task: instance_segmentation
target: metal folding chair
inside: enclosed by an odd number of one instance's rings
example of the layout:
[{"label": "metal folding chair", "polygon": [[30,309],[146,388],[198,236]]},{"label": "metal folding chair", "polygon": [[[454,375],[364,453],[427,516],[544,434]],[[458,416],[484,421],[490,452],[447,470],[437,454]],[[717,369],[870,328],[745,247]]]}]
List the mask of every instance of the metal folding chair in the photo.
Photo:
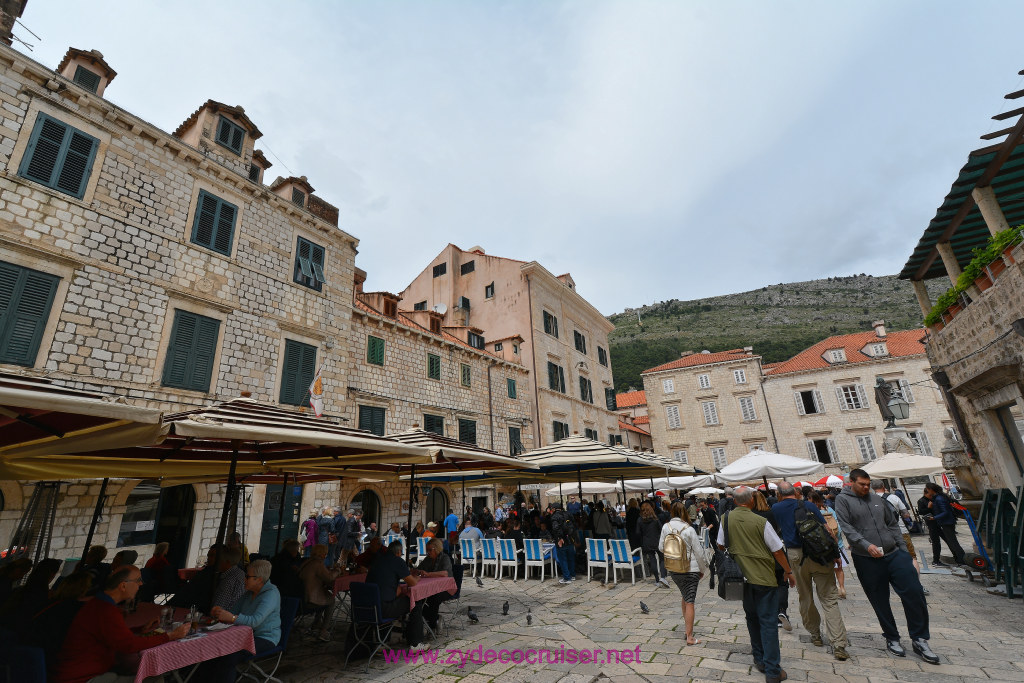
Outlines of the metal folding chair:
[{"label": "metal folding chair", "polygon": [[382,616],[382,605],[379,587],[374,583],[354,582],[350,585],[352,625],[352,634],[355,642],[346,655],[346,667],[353,652],[361,646],[372,649],[368,657],[364,671],[368,672],[370,660],[385,647],[396,623],[396,618],[386,618]]}]

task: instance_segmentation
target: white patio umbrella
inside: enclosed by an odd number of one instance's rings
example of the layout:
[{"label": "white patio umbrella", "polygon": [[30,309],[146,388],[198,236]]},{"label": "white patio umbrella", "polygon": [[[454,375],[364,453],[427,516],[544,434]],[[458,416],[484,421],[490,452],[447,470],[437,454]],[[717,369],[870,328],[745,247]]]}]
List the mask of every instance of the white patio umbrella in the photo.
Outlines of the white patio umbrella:
[{"label": "white patio umbrella", "polygon": [[945,469],[940,458],[932,456],[894,452],[883,456],[865,465],[862,469],[874,478],[898,478],[933,475],[942,473]]},{"label": "white patio umbrella", "polygon": [[[693,476],[669,477],[657,477],[653,479],[653,487],[656,489],[678,489],[683,490],[698,486],[707,486],[715,483],[714,475],[697,475]],[[626,491],[646,491],[652,489],[652,484],[650,479],[628,479],[624,481]]]},{"label": "white patio umbrella", "polygon": [[792,477],[798,477],[818,472],[824,468],[822,463],[802,458],[761,450],[754,450],[723,468],[715,475],[716,481],[723,482],[744,481],[761,478],[767,483],[767,477],[779,478]]},{"label": "white patio umbrella", "polygon": [[725,490],[717,488],[714,487],[706,486],[690,490],[688,493],[698,495],[715,495],[723,493]]},{"label": "white patio umbrella", "polygon": [[[582,483],[582,490],[584,494],[594,494],[615,493],[620,488],[616,484],[608,482],[586,481]],[[563,495],[561,484],[547,489],[545,493],[550,496]]]}]

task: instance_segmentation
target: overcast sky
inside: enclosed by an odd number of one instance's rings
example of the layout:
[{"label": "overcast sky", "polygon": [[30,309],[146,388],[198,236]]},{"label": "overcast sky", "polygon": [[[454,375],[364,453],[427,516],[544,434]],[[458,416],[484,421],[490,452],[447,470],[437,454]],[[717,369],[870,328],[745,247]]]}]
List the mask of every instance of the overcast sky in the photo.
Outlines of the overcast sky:
[{"label": "overcast sky", "polygon": [[275,165],[267,175],[306,175],[320,196],[341,208],[341,227],[361,241],[356,265],[368,271],[367,289],[401,290],[448,242],[514,258],[538,261],[555,274],[571,271],[580,293],[606,314],[656,301],[732,293],[770,284],[865,272],[878,275],[898,273],[981,134],[1000,127],[989,117],[1012,107],[1001,96],[1022,87],[1019,29],[1024,3],[978,1],[784,2],[496,1],[227,2],[131,2],[30,0],[21,21],[42,39],[17,26],[15,34],[34,45],[31,57],[54,68],[69,46],[101,51],[119,75],[106,92],[110,100],[170,133],[206,98],[243,106],[264,135],[257,143]]}]

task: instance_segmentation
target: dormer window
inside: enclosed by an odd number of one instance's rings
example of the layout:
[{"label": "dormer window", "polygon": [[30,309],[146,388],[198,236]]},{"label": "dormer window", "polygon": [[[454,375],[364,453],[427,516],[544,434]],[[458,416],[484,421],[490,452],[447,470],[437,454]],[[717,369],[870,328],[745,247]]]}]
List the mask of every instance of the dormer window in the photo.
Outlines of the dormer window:
[{"label": "dormer window", "polygon": [[383,305],[383,311],[385,316],[390,317],[396,317],[397,311],[397,302],[391,299],[385,299]]},{"label": "dormer window", "polygon": [[877,343],[871,345],[870,350],[870,355],[874,357],[879,357],[887,355],[887,348],[885,343]]},{"label": "dormer window", "polygon": [[249,171],[249,180],[253,182],[259,182],[260,173],[261,169],[255,164],[251,164]]},{"label": "dormer window", "polygon": [[430,329],[431,333],[439,335],[441,334],[441,319],[436,317],[431,317],[430,322]]},{"label": "dormer window", "polygon": [[294,205],[301,207],[305,207],[306,194],[297,188],[292,188],[292,193],[291,200]]},{"label": "dormer window", "polygon": [[224,116],[220,116],[215,139],[217,143],[225,147],[240,156],[242,154],[242,150],[245,138],[245,130]]},{"label": "dormer window", "polygon": [[472,332],[468,332],[468,344],[472,347],[479,350],[483,350],[485,346],[485,341],[484,337],[476,333]]},{"label": "dormer window", "polygon": [[847,359],[845,353],[845,349],[833,349],[828,352],[828,358],[829,362],[833,363],[837,363],[846,362]]},{"label": "dormer window", "polygon": [[100,75],[78,64],[72,81],[92,93],[97,93],[101,77]]}]

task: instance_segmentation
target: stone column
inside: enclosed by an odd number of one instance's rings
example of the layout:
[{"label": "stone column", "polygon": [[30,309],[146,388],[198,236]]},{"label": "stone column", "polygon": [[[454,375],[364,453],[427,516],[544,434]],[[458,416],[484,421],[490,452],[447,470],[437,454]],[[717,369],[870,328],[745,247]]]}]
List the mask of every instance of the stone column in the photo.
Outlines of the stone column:
[{"label": "stone column", "polygon": [[991,234],[993,235],[1002,230],[1008,229],[1009,226],[991,186],[977,187],[972,190],[972,195]]},{"label": "stone column", "polygon": [[911,282],[920,307],[921,307],[922,315],[927,316],[931,310],[933,304],[930,300],[924,281],[918,280],[912,280]]},{"label": "stone column", "polygon": [[950,242],[940,242],[936,244],[936,249],[943,262],[945,269],[952,284],[955,285],[958,278],[962,271],[959,265]]}]

